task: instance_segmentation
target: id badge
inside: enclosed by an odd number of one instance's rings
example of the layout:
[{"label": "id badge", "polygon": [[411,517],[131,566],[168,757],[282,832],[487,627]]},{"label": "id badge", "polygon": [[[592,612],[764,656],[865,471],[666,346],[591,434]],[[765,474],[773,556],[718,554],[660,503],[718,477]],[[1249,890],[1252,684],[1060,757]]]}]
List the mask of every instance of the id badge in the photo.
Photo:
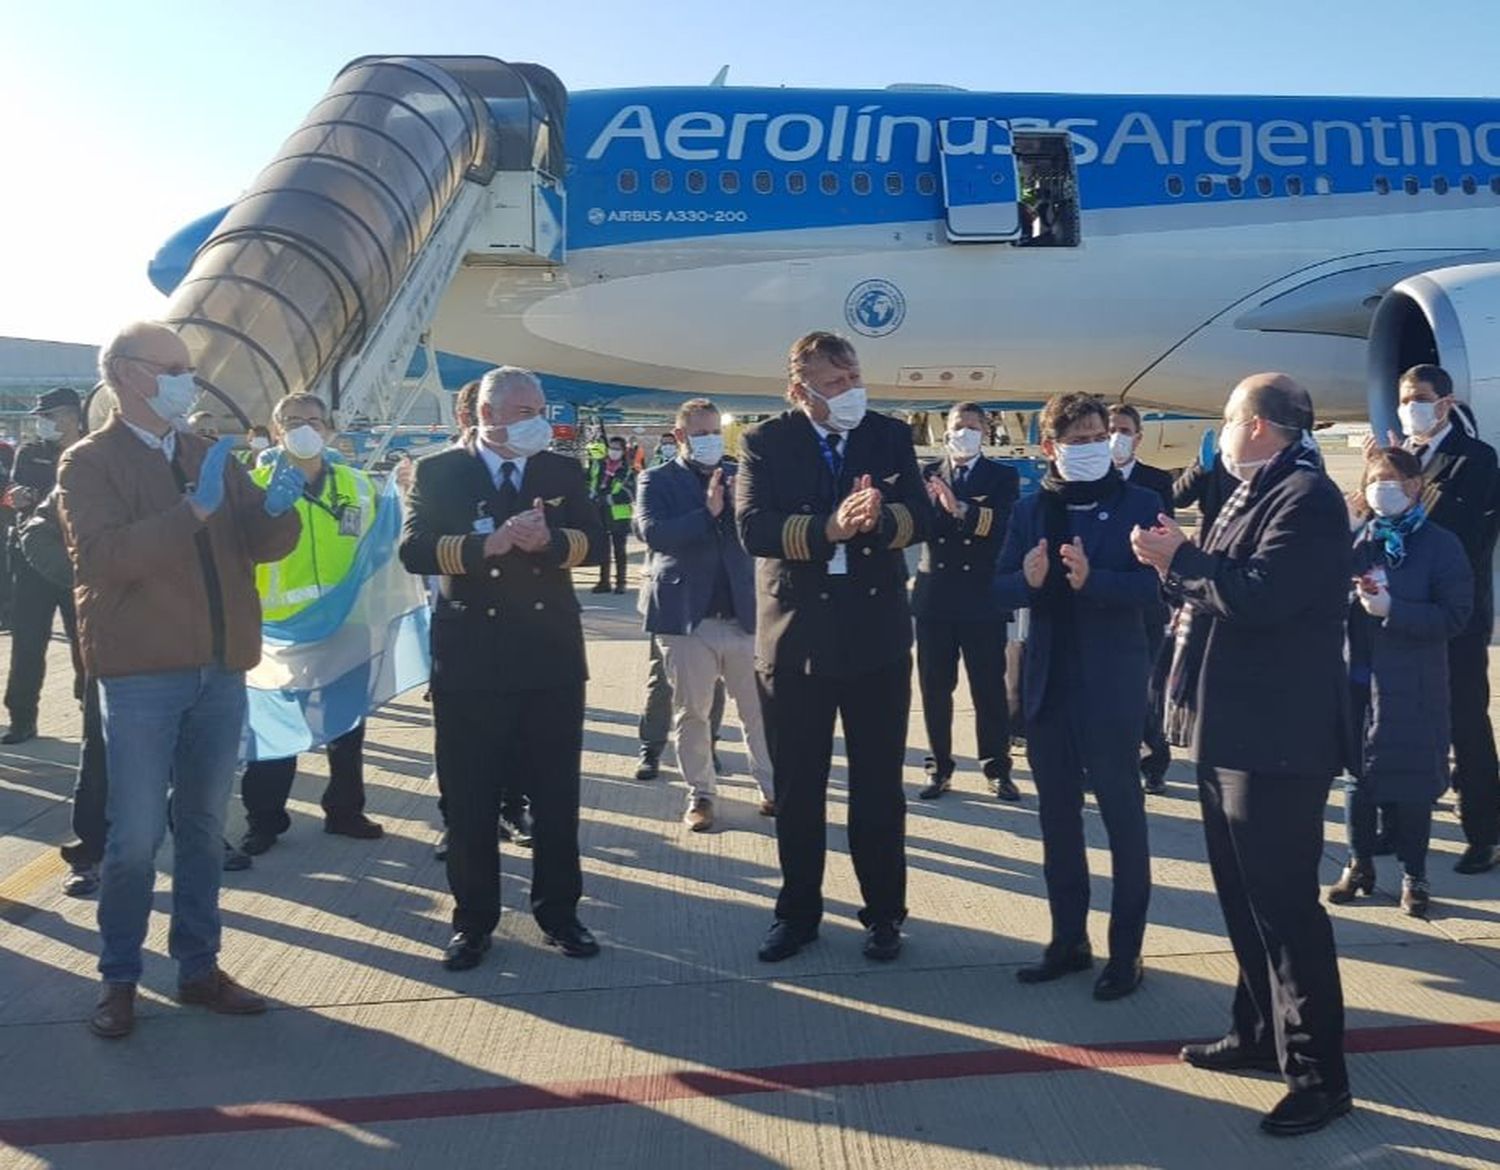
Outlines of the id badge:
[{"label": "id badge", "polygon": [[340,512],[339,519],[339,536],[344,537],[359,537],[363,530],[363,509],[359,507],[347,507]]},{"label": "id badge", "polygon": [[473,533],[486,536],[493,534],[496,528],[495,522],[493,518],[486,516],[475,518],[472,528]]},{"label": "id badge", "polygon": [[844,544],[838,544],[835,548],[833,555],[827,564],[827,572],[831,575],[847,575],[848,571],[847,548]]}]

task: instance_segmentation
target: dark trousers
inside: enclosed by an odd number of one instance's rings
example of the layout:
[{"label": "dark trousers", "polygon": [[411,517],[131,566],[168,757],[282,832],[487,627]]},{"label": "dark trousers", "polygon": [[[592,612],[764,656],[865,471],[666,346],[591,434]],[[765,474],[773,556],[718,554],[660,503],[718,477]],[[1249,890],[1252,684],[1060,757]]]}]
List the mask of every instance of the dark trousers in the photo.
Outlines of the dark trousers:
[{"label": "dark trousers", "polygon": [[626,547],[629,530],[628,524],[614,520],[609,514],[609,508],[601,509],[601,517],[605,531],[605,539],[603,543],[604,556],[601,562],[599,584],[609,585],[611,561],[613,557],[616,585],[621,587],[625,584],[627,561]]},{"label": "dark trousers", "polygon": [[957,684],[959,660],[963,660],[975,713],[978,757],[987,778],[1009,777],[1010,722],[1006,686],[1006,623],[995,620],[960,621],[918,617],[915,623],[918,679],[930,752],[938,775],[947,777],[955,770],[952,749],[953,694]]},{"label": "dark trousers", "polygon": [[1151,891],[1150,858],[1144,796],[1139,780],[1137,741],[1091,727],[1087,713],[1075,709],[1075,702],[1065,695],[1056,701],[1049,701],[1027,727],[1027,753],[1037,791],[1053,942],[1069,945],[1086,941],[1090,890],[1083,817],[1085,784],[1092,788],[1107,833],[1111,855],[1112,893],[1108,951],[1112,960],[1130,961],[1140,955]]},{"label": "dark trousers", "polygon": [[1024,696],[1023,686],[1025,641],[1007,641],[1005,646],[1006,674],[1006,689],[1008,724],[1012,740],[1024,742],[1025,735]]},{"label": "dark trousers", "polygon": [[[672,725],[672,688],[666,672],[664,659],[657,638],[652,634],[649,638],[649,662],[645,701],[638,725],[638,734],[641,745],[658,758],[664,750]],[[716,681],[710,714],[711,737],[715,743],[719,738],[725,703],[723,678]]]},{"label": "dark trousers", "polygon": [[1209,864],[1239,969],[1239,980],[1233,1003],[1231,1036],[1244,1047],[1278,1056],[1290,1087],[1344,1091],[1348,1082],[1344,1059],[1344,1005],[1333,932],[1320,898],[1319,868],[1324,842],[1324,817],[1332,776],[1236,772],[1200,764],[1197,773]]},{"label": "dark trousers", "polygon": [[1395,852],[1406,876],[1416,879],[1425,878],[1432,819],[1432,804],[1426,800],[1376,803],[1368,783],[1357,778],[1350,778],[1345,785],[1345,810],[1350,859],[1366,863],[1373,863],[1378,835],[1378,810],[1387,810],[1387,826]]},{"label": "dark trousers", "polygon": [[1500,771],[1492,725],[1489,717],[1488,642],[1487,631],[1467,632],[1449,642],[1449,667],[1452,743],[1454,762],[1452,783],[1461,796],[1461,822],[1466,839],[1471,845],[1493,846],[1500,842]]},{"label": "dark trousers", "polygon": [[[77,645],[73,601],[69,591],[60,589],[35,572],[20,556],[14,556],[15,566],[11,618],[11,639],[9,673],[4,699],[11,726],[33,726],[37,721],[40,696],[45,677],[47,649],[52,635],[54,616],[60,612],[70,643]],[[75,680],[75,694],[81,695],[81,680]]]},{"label": "dark trousers", "polygon": [[[278,760],[258,760],[248,764],[242,777],[241,794],[250,832],[278,835],[288,830],[291,824],[286,805],[297,772],[297,756]],[[326,744],[330,776],[321,801],[328,822],[347,821],[361,814],[365,806],[365,793],[363,777],[363,748],[365,725],[363,719],[355,728]]]},{"label": "dark trousers", "polygon": [[455,899],[453,929],[488,935],[498,923],[500,908],[498,821],[504,790],[517,790],[529,797],[533,819],[531,909],[543,930],[554,931],[574,922],[582,887],[578,840],[581,759],[585,689],[583,681],[557,688],[509,692],[434,691],[435,757],[446,797],[448,832],[447,878]]},{"label": "dark trousers", "polygon": [[1146,620],[1147,658],[1150,670],[1148,681],[1146,718],[1142,741],[1150,753],[1140,767],[1144,774],[1157,778],[1163,776],[1171,761],[1171,754],[1164,730],[1166,672],[1160,669],[1166,637],[1165,612],[1148,610]]},{"label": "dark trousers", "polygon": [[802,927],[816,927],[823,914],[822,884],[826,851],[826,803],[836,715],[841,718],[848,761],[848,846],[864,904],[859,919],[865,924],[903,921],[906,915],[905,808],[902,777],[911,694],[911,656],[905,653],[897,662],[857,676],[821,676],[786,673],[757,675],[773,768],[777,808],[776,826],[783,885],[776,904],[776,917]]},{"label": "dark trousers", "polygon": [[72,865],[93,865],[102,862],[106,836],[107,773],[98,684],[89,678],[84,685],[83,716],[83,733],[80,751],[80,761],[73,794],[71,824],[76,841],[63,846],[60,851],[65,861]]}]

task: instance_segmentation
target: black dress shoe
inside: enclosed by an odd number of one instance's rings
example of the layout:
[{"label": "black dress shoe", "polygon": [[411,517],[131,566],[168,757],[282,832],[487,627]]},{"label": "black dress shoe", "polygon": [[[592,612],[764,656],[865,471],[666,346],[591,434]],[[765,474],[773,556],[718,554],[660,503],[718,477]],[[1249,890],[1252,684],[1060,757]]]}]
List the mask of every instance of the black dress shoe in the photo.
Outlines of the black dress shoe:
[{"label": "black dress shoe", "polygon": [[499,822],[500,840],[512,842],[520,847],[530,847],[533,839],[533,822],[529,813],[524,807],[514,811],[513,815],[502,812]]},{"label": "black dress shoe", "polygon": [[1467,875],[1481,874],[1495,868],[1500,859],[1495,846],[1469,845],[1454,867],[1455,872]]},{"label": "black dress shoe", "polygon": [[1347,1089],[1337,1092],[1331,1092],[1320,1089],[1291,1090],[1261,1121],[1261,1130],[1276,1136],[1294,1136],[1311,1133],[1324,1128],[1329,1122],[1352,1111],[1352,1097]]},{"label": "black dress shoe", "polygon": [[993,795],[999,800],[1009,802],[1019,802],[1022,798],[1021,792],[1009,775],[990,777],[990,788]]},{"label": "black dress shoe", "polygon": [[659,753],[651,748],[642,746],[639,752],[639,763],[635,773],[635,779],[639,781],[646,781],[656,779],[659,775]]},{"label": "black dress shoe", "polygon": [[1090,944],[1086,940],[1080,943],[1070,944],[1050,943],[1045,949],[1041,961],[1036,964],[1017,969],[1016,976],[1021,983],[1032,984],[1049,982],[1065,975],[1090,969],[1093,961]]},{"label": "black dress shoe", "polygon": [[868,928],[863,950],[865,957],[877,961],[892,961],[898,957],[902,948],[902,937],[899,927],[893,922],[883,921],[874,923]]},{"label": "black dress shoe", "polygon": [[940,797],[951,788],[951,776],[934,775],[929,778],[929,782],[918,794],[921,800],[932,800]]},{"label": "black dress shoe", "polygon": [[1148,776],[1144,776],[1143,785],[1144,790],[1147,794],[1154,795],[1161,795],[1166,793],[1167,787],[1164,777],[1160,776]]},{"label": "black dress shoe", "polygon": [[479,964],[484,954],[491,948],[492,942],[491,936],[487,934],[482,935],[472,932],[460,931],[454,934],[444,953],[443,964],[448,970],[457,971],[472,969]]},{"label": "black dress shoe", "polygon": [[34,723],[12,725],[7,731],[4,736],[0,736],[0,743],[7,745],[16,745],[24,743],[37,737],[37,729]]},{"label": "black dress shoe", "polygon": [[1250,1048],[1229,1037],[1207,1044],[1189,1044],[1179,1050],[1179,1059],[1193,1067],[1207,1071],[1223,1072],[1254,1071],[1280,1074],[1280,1065],[1274,1051],[1262,1051]]},{"label": "black dress shoe", "polygon": [[1094,985],[1093,996],[1096,1000],[1107,1002],[1123,998],[1133,993],[1141,984],[1143,977],[1143,963],[1139,956],[1129,960],[1110,959]]},{"label": "black dress shoe", "polygon": [[818,936],[817,927],[799,927],[785,920],[777,920],[769,930],[758,952],[759,960],[765,962],[780,962],[795,955]]},{"label": "black dress shoe", "polygon": [[344,836],[361,840],[371,840],[380,839],[384,834],[383,826],[362,814],[356,814],[352,816],[325,820],[324,830],[326,834]]},{"label": "black dress shoe", "polygon": [[240,852],[252,856],[258,856],[263,854],[276,844],[279,835],[268,831],[252,829],[245,834],[240,843]]},{"label": "black dress shoe", "polygon": [[606,582],[599,582],[589,591],[594,594],[606,594],[611,592],[611,586]]},{"label": "black dress shoe", "polygon": [[594,937],[582,924],[575,921],[562,927],[555,931],[543,931],[547,945],[560,949],[565,956],[575,958],[592,957],[600,953],[600,947]]}]

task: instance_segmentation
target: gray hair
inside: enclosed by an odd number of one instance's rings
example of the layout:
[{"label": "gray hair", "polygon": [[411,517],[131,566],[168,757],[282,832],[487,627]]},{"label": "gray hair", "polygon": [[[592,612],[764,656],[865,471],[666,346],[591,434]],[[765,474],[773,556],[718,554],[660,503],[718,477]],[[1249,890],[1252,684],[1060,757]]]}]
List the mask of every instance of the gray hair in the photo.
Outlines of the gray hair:
[{"label": "gray hair", "polygon": [[100,349],[97,359],[97,369],[100,381],[114,389],[110,366],[116,358],[133,356],[122,351],[128,349],[131,343],[145,336],[155,333],[175,334],[175,330],[163,322],[148,319],[130,323],[122,327],[108,343]]},{"label": "gray hair", "polygon": [[540,395],[544,395],[539,378],[532,372],[520,367],[506,365],[489,370],[481,377],[477,401],[489,404],[495,410],[515,388],[524,386],[533,389]]}]

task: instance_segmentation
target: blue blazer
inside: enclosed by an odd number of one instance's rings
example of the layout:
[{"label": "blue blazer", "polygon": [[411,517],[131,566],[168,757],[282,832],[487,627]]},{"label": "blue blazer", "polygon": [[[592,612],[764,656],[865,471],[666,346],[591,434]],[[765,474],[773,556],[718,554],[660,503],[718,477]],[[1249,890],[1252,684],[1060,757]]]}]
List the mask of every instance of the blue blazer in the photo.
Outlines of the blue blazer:
[{"label": "blue blazer", "polygon": [[746,633],[755,632],[755,598],[753,565],[736,532],[732,481],[737,466],[727,458],[722,464],[725,481],[725,507],[716,520],[705,506],[706,479],[679,459],[647,469],[639,478],[635,510],[635,525],[649,552],[644,593],[644,629],[655,634],[687,634],[706,618],[721,563],[727,573],[735,618]]},{"label": "blue blazer", "polygon": [[1134,526],[1152,527],[1163,505],[1156,492],[1122,482],[1120,493],[1091,510],[1069,511],[1070,533],[1081,538],[1091,568],[1083,589],[1075,595],[1077,663],[1053,663],[1054,628],[1050,610],[1033,606],[1040,594],[1026,583],[1022,567],[1025,555],[1046,535],[1041,491],[1016,503],[992,586],[1001,609],[1031,608],[1031,621],[1023,658],[1024,716],[1034,721],[1041,711],[1052,669],[1063,668],[1079,692],[1072,697],[1087,714],[1090,734],[1107,734],[1113,729],[1133,743],[1139,740],[1145,716],[1148,666],[1144,611],[1159,600],[1159,579],[1155,570],[1137,561],[1128,540]]}]

